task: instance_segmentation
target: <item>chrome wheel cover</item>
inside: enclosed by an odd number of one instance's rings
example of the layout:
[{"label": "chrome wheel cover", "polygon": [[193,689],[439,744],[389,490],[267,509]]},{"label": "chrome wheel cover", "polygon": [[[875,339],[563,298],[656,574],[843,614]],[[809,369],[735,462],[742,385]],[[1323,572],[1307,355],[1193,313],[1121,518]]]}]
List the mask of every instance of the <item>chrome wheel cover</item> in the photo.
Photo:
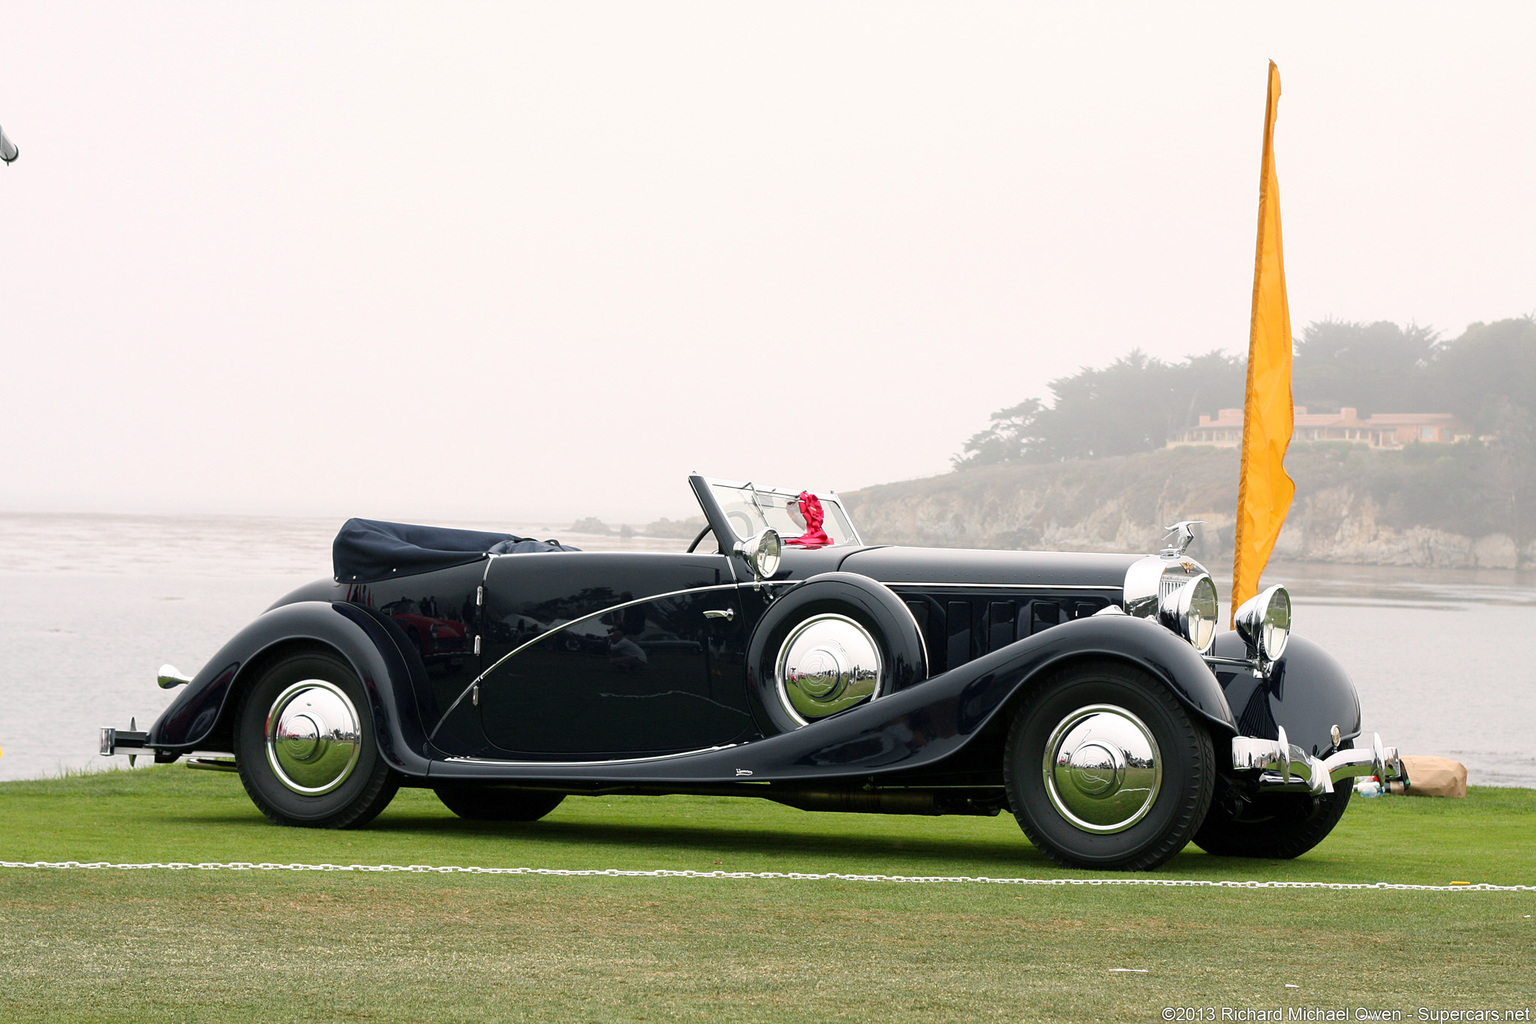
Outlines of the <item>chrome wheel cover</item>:
[{"label": "chrome wheel cover", "polygon": [[270,707],[265,726],[265,745],[268,764],[280,782],[295,793],[312,796],[328,793],[346,781],[356,767],[362,748],[360,720],[354,704],[340,688],[326,680],[310,679],[295,683],[282,691]]},{"label": "chrome wheel cover", "polygon": [[883,674],[883,665],[878,646],[870,632],[858,622],[844,615],[828,613],[809,617],[795,627],[784,640],[775,662],[775,673],[779,695],[784,707],[801,724],[836,713],[879,695]]},{"label": "chrome wheel cover", "polygon": [[1088,832],[1106,834],[1124,831],[1139,822],[1152,808],[1162,785],[1162,763],[1157,743],[1150,729],[1136,715],[1118,706],[1103,704],[1076,709],[1057,725],[1046,742],[1042,768],[1046,793],[1058,813],[1073,825]]}]

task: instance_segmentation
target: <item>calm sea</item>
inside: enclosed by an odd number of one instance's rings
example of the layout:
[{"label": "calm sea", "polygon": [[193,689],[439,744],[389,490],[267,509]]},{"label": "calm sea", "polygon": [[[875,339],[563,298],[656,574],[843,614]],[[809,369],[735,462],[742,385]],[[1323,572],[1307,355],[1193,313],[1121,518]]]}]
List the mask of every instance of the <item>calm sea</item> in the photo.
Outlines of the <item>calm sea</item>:
[{"label": "calm sea", "polygon": [[[154,685],[158,666],[167,661],[193,674],[227,639],[285,592],[330,573],[330,543],[340,522],[334,519],[0,514],[0,770],[0,780],[43,777],[126,762],[96,755],[98,727],[148,726],[174,695]],[[1536,574],[1276,564],[1265,579],[1292,587],[1297,632],[1319,641],[1350,669],[1361,694],[1365,727],[1405,753],[1446,755],[1467,764],[1472,784],[1536,787]],[[561,539],[580,547],[682,550],[686,541],[583,537],[545,524],[439,523]]]}]

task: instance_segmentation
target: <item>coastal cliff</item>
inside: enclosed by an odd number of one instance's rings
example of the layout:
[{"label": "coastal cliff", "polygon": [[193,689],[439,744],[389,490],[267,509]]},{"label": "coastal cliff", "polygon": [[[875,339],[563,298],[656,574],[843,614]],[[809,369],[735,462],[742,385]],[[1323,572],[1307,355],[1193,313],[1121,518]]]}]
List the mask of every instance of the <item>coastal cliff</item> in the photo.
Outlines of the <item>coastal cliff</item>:
[{"label": "coastal cliff", "polygon": [[[1239,459],[1234,449],[1187,447],[1102,459],[1037,465],[1007,464],[979,467],[925,479],[882,485],[843,495],[865,542],[961,547],[1124,552],[1155,551],[1164,543],[1166,525],[1185,518],[1206,521],[1189,553],[1211,566],[1231,563]],[[1296,496],[1273,556],[1279,560],[1450,568],[1523,568],[1536,566],[1536,545],[1513,496],[1504,501],[1505,481],[1498,458],[1462,445],[1422,446],[1411,452],[1378,452],[1347,444],[1295,445],[1286,465],[1297,486]]]}]

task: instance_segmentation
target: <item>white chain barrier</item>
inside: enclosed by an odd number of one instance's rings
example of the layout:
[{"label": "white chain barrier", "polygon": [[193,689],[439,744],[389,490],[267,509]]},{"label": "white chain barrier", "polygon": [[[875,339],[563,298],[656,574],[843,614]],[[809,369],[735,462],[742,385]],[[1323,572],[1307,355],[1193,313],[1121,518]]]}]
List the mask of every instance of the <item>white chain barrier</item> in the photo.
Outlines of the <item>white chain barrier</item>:
[{"label": "white chain barrier", "polygon": [[1302,889],[1455,892],[1533,892],[1536,885],[1498,885],[1487,883],[1460,883],[1436,885],[1379,882],[1264,881],[1143,878],[1037,878],[970,876],[906,876],[902,875],[757,871],[702,871],[687,869],[558,869],[554,868],[409,865],[392,865],[219,862],[163,862],[127,863],[63,861],[0,861],[0,868],[19,869],[74,870],[263,871],[504,875],[518,876],[711,879],[878,882],[932,884],[966,883],[996,885],[1048,886],[1148,886],[1244,889]]}]

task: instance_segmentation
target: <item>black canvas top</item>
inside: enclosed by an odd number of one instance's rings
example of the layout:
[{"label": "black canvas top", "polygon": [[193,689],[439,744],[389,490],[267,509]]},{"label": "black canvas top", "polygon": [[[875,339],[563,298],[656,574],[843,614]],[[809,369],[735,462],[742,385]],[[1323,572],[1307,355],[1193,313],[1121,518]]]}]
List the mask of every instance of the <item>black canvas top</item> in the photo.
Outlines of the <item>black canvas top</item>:
[{"label": "black canvas top", "polygon": [[333,542],[333,577],[339,582],[371,582],[469,563],[494,554],[569,551],[580,550],[551,541],[540,541],[509,534],[403,524],[354,518],[345,523]]}]

